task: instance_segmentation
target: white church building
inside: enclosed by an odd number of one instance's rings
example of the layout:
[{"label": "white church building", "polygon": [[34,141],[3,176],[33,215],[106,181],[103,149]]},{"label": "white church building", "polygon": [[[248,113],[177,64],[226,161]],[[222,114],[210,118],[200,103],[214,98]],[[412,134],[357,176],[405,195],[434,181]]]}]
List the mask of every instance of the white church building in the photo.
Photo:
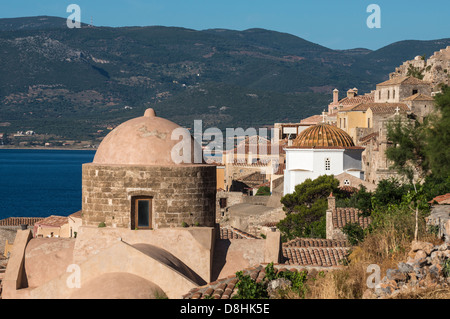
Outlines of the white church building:
[{"label": "white church building", "polygon": [[314,179],[322,175],[338,175],[345,172],[357,178],[364,179],[364,173],[362,170],[362,161],[361,159],[364,148],[355,145],[351,137],[343,130],[332,125],[320,123],[310,127],[299,134],[293,142],[292,146],[285,148],[286,156],[286,168],[284,172],[284,195],[294,192],[296,185],[300,184],[309,178]]}]

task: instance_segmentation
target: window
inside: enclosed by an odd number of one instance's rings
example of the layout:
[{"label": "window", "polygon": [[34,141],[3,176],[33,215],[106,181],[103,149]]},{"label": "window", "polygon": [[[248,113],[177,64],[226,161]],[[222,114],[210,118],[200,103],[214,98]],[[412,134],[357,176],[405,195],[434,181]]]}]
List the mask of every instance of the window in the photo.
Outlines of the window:
[{"label": "window", "polygon": [[370,128],[370,118],[368,118],[367,121],[367,127]]},{"label": "window", "polygon": [[390,97],[390,90],[388,90],[387,95],[387,99],[391,98]]},{"label": "window", "polygon": [[148,229],[152,228],[152,198],[148,197],[134,197],[132,201],[131,224],[132,229]]},{"label": "window", "polygon": [[395,99],[395,93],[396,93],[394,89],[393,91],[393,99]]},{"label": "window", "polygon": [[346,186],[350,186],[350,181],[347,179],[344,180],[344,185]]},{"label": "window", "polygon": [[379,92],[379,100],[381,100],[381,89]]},{"label": "window", "polygon": [[222,207],[222,209],[227,207],[227,198],[220,198],[219,202],[220,206],[221,209]]},{"label": "window", "polygon": [[418,93],[418,90],[417,89],[413,89],[412,91],[412,95],[414,95]]},{"label": "window", "polygon": [[331,169],[331,163],[330,158],[325,158],[325,171],[330,171]]}]

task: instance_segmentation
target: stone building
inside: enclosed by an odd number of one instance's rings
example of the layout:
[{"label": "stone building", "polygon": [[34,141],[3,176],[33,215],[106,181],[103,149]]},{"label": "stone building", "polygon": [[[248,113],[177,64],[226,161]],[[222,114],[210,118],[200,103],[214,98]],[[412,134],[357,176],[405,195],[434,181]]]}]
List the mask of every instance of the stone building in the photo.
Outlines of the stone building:
[{"label": "stone building", "polygon": [[331,193],[328,199],[328,208],[326,212],[326,239],[331,240],[335,240],[346,241],[347,237],[342,230],[344,226],[350,223],[354,223],[360,225],[364,229],[368,227],[371,222],[371,217],[366,217],[361,215],[361,211],[355,208],[351,207],[336,207],[336,199]]},{"label": "stone building", "polygon": [[423,81],[412,76],[397,76],[376,85],[376,90],[374,94],[374,103],[396,103],[400,102],[409,97],[416,94],[431,95],[431,83]]},{"label": "stone building", "polygon": [[434,54],[427,59],[421,56],[417,56],[412,60],[406,61],[393,72],[389,75],[390,79],[401,76],[407,76],[409,70],[413,68],[419,72],[423,76],[423,80],[430,83],[433,91],[440,91],[439,85],[443,84],[450,85],[450,78],[448,75],[450,71],[450,46],[448,46],[444,49],[434,52]]},{"label": "stone building", "polygon": [[[275,232],[267,236],[269,240],[251,239],[244,243],[232,243],[220,237],[219,227],[215,222],[216,180],[216,166],[201,163],[195,164],[195,147],[192,137],[188,135],[188,147],[179,147],[181,142],[172,139],[173,133],[181,128],[174,123],[156,116],[153,110],[148,109],[144,116],[130,120],[115,128],[100,144],[93,163],[83,165],[82,198],[82,212],[71,215],[75,228],[76,218],[81,217],[82,225],[78,226],[76,238],[48,237],[33,238],[31,230],[17,230],[13,248],[2,282],[2,299],[35,299],[108,298],[133,299],[166,297],[179,299],[185,292],[217,279],[219,275],[227,276],[256,263],[276,261],[279,257],[280,235]],[[174,161],[174,151],[188,160],[180,163]]]},{"label": "stone building", "polygon": [[431,95],[431,83],[409,76],[402,76],[398,75],[384,82],[377,84],[376,90],[372,92],[373,98],[373,102],[363,102],[350,107],[338,108],[336,125],[349,134],[356,145],[366,147],[362,155],[362,168],[365,173],[365,180],[376,185],[380,180],[392,177],[398,177],[398,174],[390,168],[391,164],[387,159],[385,153],[390,144],[387,138],[387,124],[392,120],[399,117],[403,120],[410,118],[415,118],[421,123],[434,109],[434,100]]},{"label": "stone building", "polygon": [[[83,165],[82,194],[83,225],[98,226],[101,222],[109,226],[131,229],[156,229],[170,227],[178,227],[183,224],[213,227],[215,218],[213,212],[215,208],[216,180],[216,169],[215,165],[195,164],[195,151],[191,152],[188,163],[174,164],[172,158],[172,151],[180,141],[171,139],[172,132],[180,127],[174,123],[156,116],[152,109],[148,109],[144,116],[125,122],[108,134],[99,146],[92,163]],[[195,140],[191,137],[189,142],[193,145],[189,149],[194,150]]]}]

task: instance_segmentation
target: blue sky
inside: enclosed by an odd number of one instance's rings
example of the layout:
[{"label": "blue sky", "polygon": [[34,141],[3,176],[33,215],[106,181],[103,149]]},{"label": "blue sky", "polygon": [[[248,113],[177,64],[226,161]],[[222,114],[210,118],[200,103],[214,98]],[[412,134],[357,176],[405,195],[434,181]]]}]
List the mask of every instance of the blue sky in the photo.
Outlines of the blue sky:
[{"label": "blue sky", "polygon": [[[238,30],[253,28],[260,28],[289,33],[333,49],[347,49],[359,47],[377,49],[396,41],[413,39],[420,40],[450,38],[450,0],[277,0],[220,0],[88,0],[1,0],[0,5],[0,18],[6,18],[43,15],[69,17],[66,9],[69,4],[78,4],[81,9],[81,21],[89,23],[92,16],[95,26],[146,26],[155,25],[184,27],[199,30],[214,28],[224,28]],[[370,4],[377,4],[381,10],[381,28],[367,28],[366,20],[372,14],[365,11]]]}]

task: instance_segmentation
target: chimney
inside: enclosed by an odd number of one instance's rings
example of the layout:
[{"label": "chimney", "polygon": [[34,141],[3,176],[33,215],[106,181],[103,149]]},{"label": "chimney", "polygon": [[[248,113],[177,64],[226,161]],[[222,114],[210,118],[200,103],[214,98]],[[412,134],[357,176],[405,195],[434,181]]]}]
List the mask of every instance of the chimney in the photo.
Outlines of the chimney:
[{"label": "chimney", "polygon": [[329,211],[333,211],[336,207],[336,200],[334,196],[333,197],[333,193],[330,193],[330,196],[328,198],[328,209]]},{"label": "chimney", "polygon": [[355,88],[353,88],[353,90],[355,94],[356,97],[358,94],[358,90],[355,86]]},{"label": "chimney", "polygon": [[348,98],[352,98],[355,97],[355,93],[353,89],[349,89],[347,92],[347,96]]},{"label": "chimney", "polygon": [[339,90],[337,90],[336,87],[333,91],[333,104],[337,104],[339,100]]},{"label": "chimney", "polygon": [[326,239],[334,239],[333,237],[334,232],[333,231],[333,212],[335,208],[335,198],[332,193],[331,193],[329,197],[328,198],[328,208],[326,212]]}]

